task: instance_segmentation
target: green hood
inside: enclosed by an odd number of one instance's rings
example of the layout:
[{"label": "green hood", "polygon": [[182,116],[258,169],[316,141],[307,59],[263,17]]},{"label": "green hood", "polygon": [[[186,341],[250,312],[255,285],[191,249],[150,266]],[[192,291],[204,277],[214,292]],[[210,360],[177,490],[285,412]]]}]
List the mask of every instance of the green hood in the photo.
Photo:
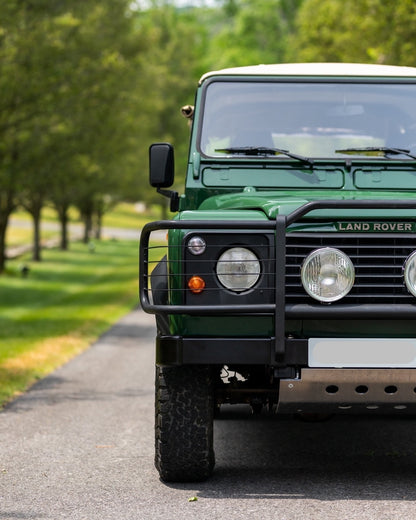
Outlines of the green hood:
[{"label": "green hood", "polygon": [[[213,196],[205,200],[200,206],[198,211],[245,210],[260,211],[269,219],[275,219],[277,214],[283,214],[287,215],[307,203],[316,200],[416,200],[416,194],[407,192],[372,191],[364,192],[338,190],[306,191],[258,191],[254,188],[245,188],[243,192]],[[347,218],[404,218],[416,218],[416,210],[388,210],[384,209],[360,210],[337,210],[317,210],[310,214],[314,218],[342,217]],[[228,218],[224,214],[222,218]]]}]

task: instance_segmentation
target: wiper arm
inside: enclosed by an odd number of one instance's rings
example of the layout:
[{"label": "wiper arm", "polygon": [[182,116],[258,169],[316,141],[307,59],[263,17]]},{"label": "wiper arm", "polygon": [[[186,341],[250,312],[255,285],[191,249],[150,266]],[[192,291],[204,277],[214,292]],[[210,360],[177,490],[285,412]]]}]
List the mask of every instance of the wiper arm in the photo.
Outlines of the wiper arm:
[{"label": "wiper arm", "polygon": [[216,152],[220,152],[232,154],[239,154],[249,156],[258,156],[265,155],[263,156],[278,155],[284,155],[312,166],[314,163],[313,159],[295,154],[283,149],[271,147],[262,147],[246,146],[244,147],[231,147],[227,148],[215,149]]},{"label": "wiper arm", "polygon": [[355,148],[351,148],[341,149],[335,150],[336,153],[353,154],[366,154],[370,155],[373,153],[379,153],[384,155],[382,156],[391,155],[405,155],[413,159],[416,159],[416,156],[410,153],[410,150],[392,147],[359,147]]}]

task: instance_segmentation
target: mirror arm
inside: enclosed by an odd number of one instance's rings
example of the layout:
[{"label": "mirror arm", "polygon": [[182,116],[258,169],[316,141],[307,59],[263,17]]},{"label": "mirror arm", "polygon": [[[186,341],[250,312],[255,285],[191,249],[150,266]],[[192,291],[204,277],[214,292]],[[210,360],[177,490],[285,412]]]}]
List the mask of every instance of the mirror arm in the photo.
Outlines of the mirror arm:
[{"label": "mirror arm", "polygon": [[179,196],[178,192],[170,190],[160,189],[162,188],[157,188],[157,192],[162,195],[166,197],[170,198],[170,211],[173,212],[177,212],[179,209]]}]

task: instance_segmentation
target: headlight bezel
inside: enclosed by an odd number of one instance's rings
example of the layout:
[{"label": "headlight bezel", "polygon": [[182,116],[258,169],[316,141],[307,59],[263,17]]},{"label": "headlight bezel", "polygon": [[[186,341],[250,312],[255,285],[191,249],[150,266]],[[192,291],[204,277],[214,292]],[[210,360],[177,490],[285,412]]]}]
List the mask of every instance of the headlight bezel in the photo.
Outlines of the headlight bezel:
[{"label": "headlight bezel", "polygon": [[218,280],[225,289],[240,294],[254,288],[258,282],[261,275],[261,265],[260,260],[256,254],[248,247],[238,246],[233,246],[223,251],[216,262],[215,270]]}]

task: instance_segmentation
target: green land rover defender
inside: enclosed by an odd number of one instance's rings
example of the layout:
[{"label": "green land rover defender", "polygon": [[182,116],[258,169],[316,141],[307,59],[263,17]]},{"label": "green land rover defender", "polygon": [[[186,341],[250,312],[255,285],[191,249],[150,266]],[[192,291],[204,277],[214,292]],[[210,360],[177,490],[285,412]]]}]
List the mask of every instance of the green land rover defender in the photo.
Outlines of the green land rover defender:
[{"label": "green land rover defender", "polygon": [[170,197],[174,220],[148,223],[141,234],[140,297],[143,310],[156,314],[156,467],[164,481],[193,481],[207,479],[214,468],[213,419],[221,404],[249,403],[255,413],[267,409],[279,414],[416,413],[416,68],[357,64],[307,64],[258,65],[206,73],[199,82],[194,106],[184,109],[192,124],[185,190],[181,195],[169,189],[174,181],[174,151],[168,142],[150,146],[150,183],[163,195]]}]

